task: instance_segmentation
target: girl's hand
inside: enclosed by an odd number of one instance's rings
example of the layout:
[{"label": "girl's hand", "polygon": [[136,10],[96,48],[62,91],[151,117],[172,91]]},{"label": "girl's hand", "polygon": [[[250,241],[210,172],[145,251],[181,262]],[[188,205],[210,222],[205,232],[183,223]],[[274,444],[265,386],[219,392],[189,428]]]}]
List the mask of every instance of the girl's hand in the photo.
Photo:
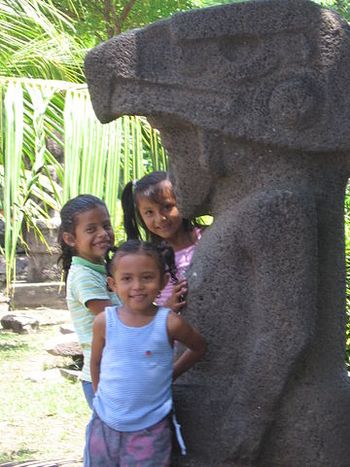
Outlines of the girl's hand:
[{"label": "girl's hand", "polygon": [[188,290],[187,285],[187,281],[184,279],[176,283],[173,288],[172,294],[163,305],[165,307],[171,308],[175,313],[179,313],[182,308],[186,305],[185,297],[186,295]]}]

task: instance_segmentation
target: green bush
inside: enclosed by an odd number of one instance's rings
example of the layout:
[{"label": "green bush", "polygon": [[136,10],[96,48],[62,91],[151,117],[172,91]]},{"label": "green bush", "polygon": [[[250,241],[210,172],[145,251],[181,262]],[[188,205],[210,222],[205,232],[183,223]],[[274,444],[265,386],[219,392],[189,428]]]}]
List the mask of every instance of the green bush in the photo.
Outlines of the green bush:
[{"label": "green bush", "polygon": [[350,183],[348,183],[346,192],[345,203],[345,250],[346,272],[346,360],[347,366],[350,372]]}]

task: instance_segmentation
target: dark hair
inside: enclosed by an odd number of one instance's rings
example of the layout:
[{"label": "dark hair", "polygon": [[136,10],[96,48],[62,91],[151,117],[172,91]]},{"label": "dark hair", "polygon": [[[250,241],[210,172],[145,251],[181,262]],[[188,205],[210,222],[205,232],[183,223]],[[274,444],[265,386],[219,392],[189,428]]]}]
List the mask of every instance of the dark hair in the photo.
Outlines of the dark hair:
[{"label": "dark hair", "polygon": [[[127,239],[135,239],[142,240],[143,237],[140,228],[141,227],[145,234],[147,240],[158,244],[162,242],[162,238],[149,231],[143,221],[137,206],[137,196],[143,196],[150,199],[152,202],[160,203],[163,189],[158,185],[164,181],[168,181],[173,196],[175,197],[172,185],[167,172],[161,171],[156,171],[146,175],[139,180],[128,182],[122,193],[121,197],[124,219],[124,226],[127,237]],[[183,219],[183,224],[184,230],[188,232],[192,231],[195,227],[200,225],[193,220]]]},{"label": "dark hair", "polygon": [[58,263],[61,262],[64,275],[64,280],[65,282],[71,265],[72,257],[75,253],[73,247],[67,245],[63,239],[63,234],[65,231],[74,235],[76,224],[76,217],[77,215],[90,210],[98,206],[103,206],[107,209],[106,205],[103,200],[95,196],[88,194],[82,194],[69,200],[62,208],[60,213],[61,221],[58,233],[58,243],[61,249],[61,254],[58,259]]},{"label": "dark hair", "polygon": [[165,244],[157,245],[153,243],[134,239],[130,239],[118,246],[110,249],[110,254],[106,256],[107,275],[112,276],[113,270],[113,264],[118,256],[125,256],[129,254],[133,254],[142,253],[153,257],[157,262],[161,277],[166,273],[169,273],[173,283],[177,282],[174,250],[169,246]]}]

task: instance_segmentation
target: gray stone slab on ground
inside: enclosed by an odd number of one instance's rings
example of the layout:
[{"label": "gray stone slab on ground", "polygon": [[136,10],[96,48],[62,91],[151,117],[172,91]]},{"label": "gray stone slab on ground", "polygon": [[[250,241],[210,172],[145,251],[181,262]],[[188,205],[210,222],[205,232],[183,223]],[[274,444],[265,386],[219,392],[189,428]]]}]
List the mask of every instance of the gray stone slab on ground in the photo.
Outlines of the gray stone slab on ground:
[{"label": "gray stone slab on ground", "polygon": [[60,333],[63,334],[71,334],[75,332],[74,328],[75,327],[71,324],[60,325]]},{"label": "gray stone slab on ground", "polygon": [[77,357],[83,355],[82,349],[77,336],[74,332],[69,334],[58,335],[58,336],[51,340],[46,344],[45,349],[48,353],[55,356],[72,357]]},{"label": "gray stone slab on ground", "polygon": [[65,325],[69,326],[71,322],[70,314],[67,309],[60,309],[44,307],[36,307],[34,308],[28,308],[18,309],[11,311],[2,311],[0,308],[0,319],[5,315],[10,313],[16,315],[26,315],[38,320],[40,326],[59,325]]},{"label": "gray stone slab on ground", "polygon": [[73,382],[75,382],[79,381],[81,375],[81,371],[67,369],[65,368],[61,368],[60,370],[60,374],[65,378]]},{"label": "gray stone slab on ground", "polygon": [[10,330],[16,333],[22,334],[26,334],[35,331],[39,329],[39,321],[31,316],[22,314],[11,314],[13,313],[2,316],[0,321],[2,328],[6,330]]},{"label": "gray stone slab on ground", "polygon": [[216,221],[203,233],[188,273],[189,291],[185,316],[201,330],[208,340],[208,352],[205,359],[175,384],[176,409],[189,447],[189,456],[176,459],[176,465],[198,467],[242,466],[277,467],[350,467],[350,386],[344,362],[345,334],[345,301],[343,208],[345,187],[350,173],[350,92],[350,26],[336,14],[306,0],[263,0],[233,4],[174,15],[171,19],[117,36],[89,52],[86,59],[86,75],[96,115],[104,123],[124,114],[144,114],[159,131],[168,153],[179,206],[186,217],[211,213]]},{"label": "gray stone slab on ground", "polygon": [[27,282],[39,282],[56,281],[60,280],[61,274],[61,268],[57,263],[60,253],[60,248],[57,242],[58,227],[60,222],[60,218],[58,212],[54,217],[47,221],[43,222],[38,221],[37,225],[45,239],[46,243],[45,245],[33,231],[26,232],[25,239],[28,246],[28,259]]},{"label": "gray stone slab on ground", "polygon": [[16,283],[13,289],[14,293],[11,299],[11,308],[16,309],[23,308],[46,307],[62,309],[66,308],[65,291],[64,283],[60,282],[43,282],[39,283]]}]

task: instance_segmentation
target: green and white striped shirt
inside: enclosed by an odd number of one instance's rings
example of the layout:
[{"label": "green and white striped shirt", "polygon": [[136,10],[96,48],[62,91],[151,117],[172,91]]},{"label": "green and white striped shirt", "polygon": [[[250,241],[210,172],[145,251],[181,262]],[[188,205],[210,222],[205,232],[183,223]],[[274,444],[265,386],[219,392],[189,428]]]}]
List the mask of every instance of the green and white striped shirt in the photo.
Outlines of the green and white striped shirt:
[{"label": "green and white striped shirt", "polygon": [[74,327],[83,350],[84,358],[84,362],[81,379],[85,381],[91,381],[90,368],[91,347],[92,337],[92,329],[95,316],[87,307],[86,304],[89,300],[110,300],[113,305],[120,305],[120,301],[115,293],[107,291],[106,272],[105,265],[101,264],[96,264],[77,256],[73,256],[67,279],[67,293],[66,297],[68,309],[69,309]]}]

